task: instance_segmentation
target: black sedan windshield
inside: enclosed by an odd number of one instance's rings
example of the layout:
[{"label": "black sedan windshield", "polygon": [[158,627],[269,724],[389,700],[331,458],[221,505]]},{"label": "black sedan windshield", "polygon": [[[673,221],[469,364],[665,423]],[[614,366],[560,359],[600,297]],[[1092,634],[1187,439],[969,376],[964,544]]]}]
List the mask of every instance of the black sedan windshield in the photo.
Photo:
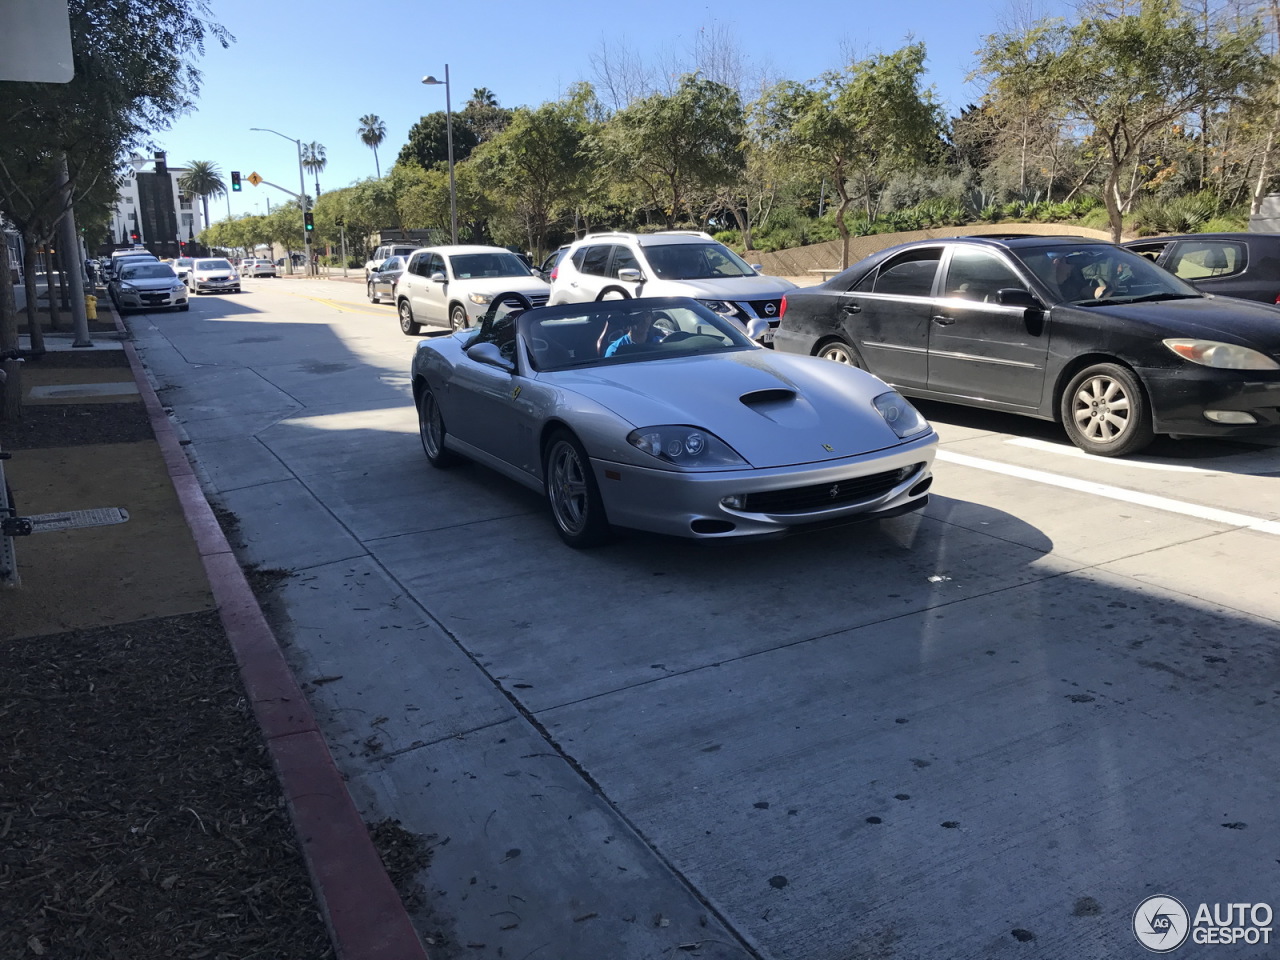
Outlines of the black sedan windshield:
[{"label": "black sedan windshield", "polygon": [[1015,253],[1025,266],[1043,283],[1059,302],[1090,306],[1168,299],[1183,299],[1203,296],[1196,289],[1138,254],[1110,244],[1064,243],[1051,246],[1018,249]]},{"label": "black sedan windshield", "polygon": [[747,263],[727,248],[718,243],[690,243],[686,244],[666,244],[645,246],[645,254],[653,270],[659,278],[669,280],[709,279],[714,278],[754,276],[755,272]]}]

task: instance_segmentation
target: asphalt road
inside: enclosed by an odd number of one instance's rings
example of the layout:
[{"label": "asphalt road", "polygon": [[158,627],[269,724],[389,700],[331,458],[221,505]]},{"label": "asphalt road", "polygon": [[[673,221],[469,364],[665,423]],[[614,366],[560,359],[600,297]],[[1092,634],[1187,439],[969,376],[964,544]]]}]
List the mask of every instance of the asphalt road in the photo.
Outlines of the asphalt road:
[{"label": "asphalt road", "polygon": [[[429,904],[415,917],[434,957],[576,960],[673,957],[864,958],[1141,957],[1132,915],[1145,896],[1168,893],[1186,904],[1266,901],[1280,908],[1280,835],[1274,787],[1279,709],[1280,446],[1166,440],[1124,462],[1080,456],[1051,423],[922,404],[942,438],[932,502],[925,514],[765,543],[695,544],[637,535],[585,554],[561,546],[539,497],[474,464],[443,473],[428,467],[419,446],[407,375],[415,340],[400,334],[392,307],[368,304],[358,283],[254,279],[242,295],[197,298],[189,313],[130,317],[142,356],[198,459],[210,496],[239,517],[244,560],[294,573],[282,588],[283,638],[366,820],[391,816],[432,839],[434,858],[422,877]],[[1179,955],[1274,957],[1275,947],[1187,945]]]}]

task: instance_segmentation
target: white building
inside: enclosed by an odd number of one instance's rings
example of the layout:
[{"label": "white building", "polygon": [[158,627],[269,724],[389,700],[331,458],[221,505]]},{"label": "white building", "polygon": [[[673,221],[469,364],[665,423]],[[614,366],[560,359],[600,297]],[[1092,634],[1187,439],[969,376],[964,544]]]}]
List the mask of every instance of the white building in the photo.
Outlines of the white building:
[{"label": "white building", "polygon": [[135,156],[128,161],[127,169],[122,176],[116,204],[111,221],[110,246],[129,245],[136,233],[138,240],[162,258],[180,255],[182,245],[199,236],[204,228],[200,199],[184,195],[177,184],[186,168],[169,166],[167,181],[154,179],[156,160]]}]

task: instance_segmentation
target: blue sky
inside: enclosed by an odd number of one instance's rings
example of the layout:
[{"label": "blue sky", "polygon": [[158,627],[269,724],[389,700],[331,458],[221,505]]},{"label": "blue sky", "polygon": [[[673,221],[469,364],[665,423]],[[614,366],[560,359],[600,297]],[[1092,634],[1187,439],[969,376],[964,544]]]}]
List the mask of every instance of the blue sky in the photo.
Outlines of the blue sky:
[{"label": "blue sky", "polygon": [[[487,3],[390,0],[364,4],[318,0],[303,4],[258,0],[212,0],[213,14],[237,39],[227,50],[211,45],[200,63],[205,78],[196,111],[156,134],[156,147],[166,150],[171,164],[203,159],[217,163],[224,174],[257,171],[267,180],[297,189],[296,147],[277,135],[250,132],[251,127],[271,128],[289,137],[325,144],[329,165],[320,178],[321,189],[342,187],[374,173],[373,154],[356,136],[359,117],[374,112],[387,124],[387,138],[378,152],[384,174],[391,167],[411,125],[422,115],[445,108],[445,87],[420,84],[425,73],[441,77],[449,63],[453,107],[459,109],[475,87],[489,87],[503,106],[535,105],[556,98],[578,80],[596,80],[592,60],[605,43],[624,46],[649,67],[689,61],[699,29],[731,36],[750,74],[804,81],[845,63],[846,57],[896,49],[913,38],[927,44],[929,80],[950,114],[977,97],[965,80],[984,36],[1001,29],[1027,3],[1001,0],[984,5],[942,0],[760,2],[756,0],[707,5],[697,0],[662,0],[612,5],[574,0],[540,3],[491,0]],[[233,214],[261,212],[286,197],[270,188],[247,185],[230,199]],[[216,200],[209,211],[216,218],[227,214],[226,200]],[[1041,0],[1038,9],[1061,8],[1064,0]]]}]

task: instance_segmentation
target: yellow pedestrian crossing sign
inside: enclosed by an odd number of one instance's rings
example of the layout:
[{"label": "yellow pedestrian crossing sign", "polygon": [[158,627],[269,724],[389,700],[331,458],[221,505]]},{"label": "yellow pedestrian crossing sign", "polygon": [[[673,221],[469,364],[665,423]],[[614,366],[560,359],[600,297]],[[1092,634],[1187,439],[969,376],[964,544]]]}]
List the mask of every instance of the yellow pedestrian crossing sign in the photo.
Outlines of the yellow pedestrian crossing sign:
[{"label": "yellow pedestrian crossing sign", "polygon": [[256,186],[263,182],[263,178],[256,172],[251,172],[246,179],[253,185]]}]

